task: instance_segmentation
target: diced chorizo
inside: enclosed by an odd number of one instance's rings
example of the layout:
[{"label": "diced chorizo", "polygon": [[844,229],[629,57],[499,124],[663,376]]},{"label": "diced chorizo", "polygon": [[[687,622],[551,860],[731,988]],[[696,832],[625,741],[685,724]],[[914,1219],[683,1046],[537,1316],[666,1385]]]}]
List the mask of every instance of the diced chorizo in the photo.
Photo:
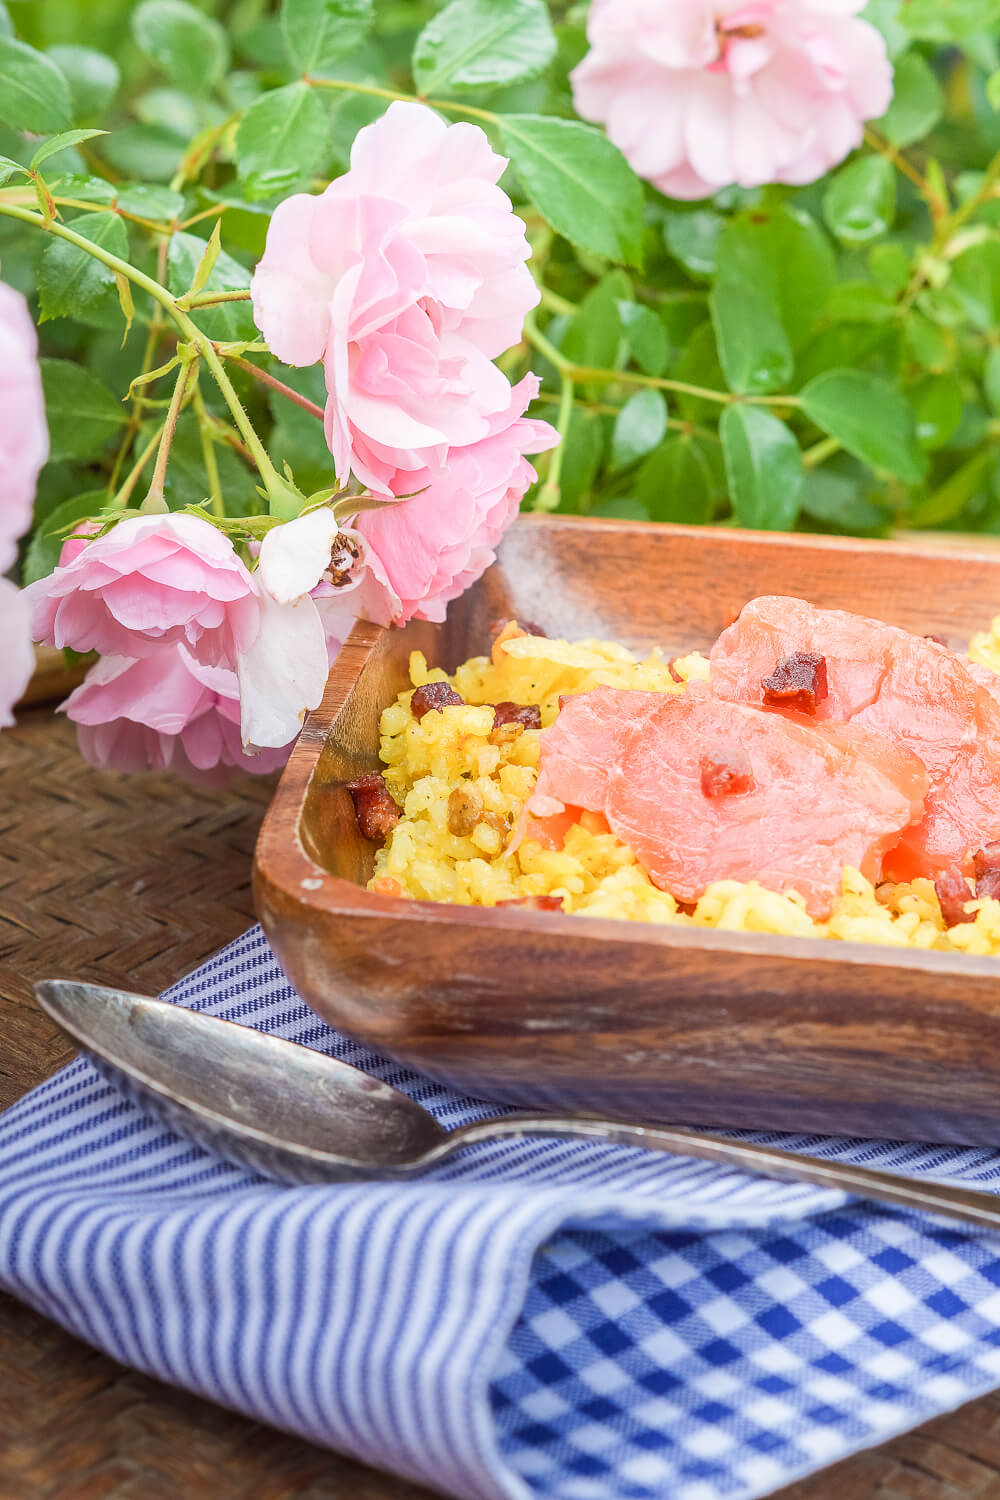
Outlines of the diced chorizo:
[{"label": "diced chorizo", "polygon": [[399,821],[400,811],[381,774],[372,772],[346,784],[353,801],[359,828],[365,838],[375,841],[384,839]]},{"label": "diced chorizo", "polygon": [[712,798],[742,794],[753,790],[755,783],[749,759],[746,755],[736,751],[727,751],[724,759],[718,759],[708,756],[702,758],[700,768],[700,782],[703,795]]},{"label": "diced chorizo", "polygon": [[420,722],[429,711],[440,711],[449,706],[463,706],[465,701],[446,681],[434,681],[417,688],[412,694],[410,706],[413,716]]},{"label": "diced chorizo", "polygon": [[509,701],[503,701],[494,705],[494,728],[518,722],[526,729],[541,729],[541,714],[540,707],[534,704],[524,705]]},{"label": "diced chorizo", "polygon": [[795,651],[777,662],[771,675],[762,679],[764,705],[794,709],[809,714],[815,713],[817,704],[828,696],[827,666],[825,657],[817,652]]},{"label": "diced chorizo", "polygon": [[945,924],[949,927],[974,921],[974,915],[965,911],[965,904],[973,899],[966,880],[959,867],[954,865],[949,867],[935,879],[934,885]]},{"label": "diced chorizo", "polygon": [[992,841],[976,852],[973,857],[977,897],[1000,899],[1000,841]]}]

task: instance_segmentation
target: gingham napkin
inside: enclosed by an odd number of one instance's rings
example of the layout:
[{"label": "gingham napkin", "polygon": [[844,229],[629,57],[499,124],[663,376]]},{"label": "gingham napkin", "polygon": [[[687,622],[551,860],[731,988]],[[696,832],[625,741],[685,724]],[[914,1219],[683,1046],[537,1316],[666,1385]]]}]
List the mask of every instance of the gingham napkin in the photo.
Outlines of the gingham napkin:
[{"label": "gingham napkin", "polygon": [[[119,1360],[262,1420],[461,1497],[518,1500],[701,1500],[757,1496],[1000,1385],[1000,1238],[800,1185],[771,1183],[712,1166],[615,1147],[535,1141],[479,1147],[414,1183],[286,1188],[224,1163],[162,1129],[78,1060],[0,1118],[0,1285]],[[377,1057],[324,1026],[293,993],[257,928],[172,990],[167,998],[317,1047],[401,1086],[449,1125],[495,1113]],[[990,1151],[764,1135],[827,1156],[985,1184],[1000,1183],[1000,1155]]]}]

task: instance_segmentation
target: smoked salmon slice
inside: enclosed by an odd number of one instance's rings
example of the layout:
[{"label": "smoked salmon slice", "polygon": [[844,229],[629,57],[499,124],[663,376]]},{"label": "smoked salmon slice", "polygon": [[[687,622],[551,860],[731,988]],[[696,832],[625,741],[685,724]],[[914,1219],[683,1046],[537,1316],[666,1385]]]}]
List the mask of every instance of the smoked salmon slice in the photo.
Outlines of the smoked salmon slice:
[{"label": "smoked salmon slice", "polygon": [[929,779],[918,757],[879,735],[831,723],[818,723],[719,699],[704,683],[693,682],[682,696],[602,687],[566,700],[555,723],[542,733],[539,778],[528,809],[541,830],[568,805],[604,814],[612,831],[632,848],[654,883],[685,902],[694,902],[711,882],[722,879],[755,880],[774,891],[798,890],[815,918],[828,915],[846,864],[877,880],[884,851],[896,844],[903,829],[921,814]]},{"label": "smoked salmon slice", "polygon": [[[838,722],[877,733],[920,758],[930,778],[924,817],[903,833],[897,849],[886,854],[885,873],[896,881],[935,875],[955,866],[970,873],[973,853],[1000,836],[1000,682],[989,682],[985,668],[976,668],[945,645],[878,621],[836,610],[817,608],[798,598],[767,596],[752,600],[718,639],[710,654],[712,691],[719,699],[760,706],[767,702],[763,682],[792,652],[821,654],[825,662],[826,690],[810,718],[817,724]],[[769,712],[787,712],[772,702]]]}]

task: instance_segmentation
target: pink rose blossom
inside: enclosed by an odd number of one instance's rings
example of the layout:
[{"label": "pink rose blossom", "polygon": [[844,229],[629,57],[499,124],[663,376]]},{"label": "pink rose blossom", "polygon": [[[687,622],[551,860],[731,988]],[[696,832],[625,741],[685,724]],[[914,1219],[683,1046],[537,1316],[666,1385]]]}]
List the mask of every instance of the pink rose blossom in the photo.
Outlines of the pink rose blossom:
[{"label": "pink rose blossom", "polygon": [[24,693],[34,669],[34,655],[31,644],[30,621],[30,610],[23,592],[7,579],[0,577],[0,638],[3,648],[0,658],[0,729],[14,725],[12,707]]},{"label": "pink rose blossom", "polygon": [[30,527],[38,474],[48,455],[49,445],[42,386],[37,356],[37,335],[24,297],[8,285],[0,281],[0,574],[6,572],[17,558],[16,540]]},{"label": "pink rose blossom", "polygon": [[101,659],[62,707],[76,724],[81,753],[94,766],[130,772],[149,770],[175,772],[191,782],[211,788],[224,787],[234,770],[264,774],[283,766],[291,746],[269,749],[253,757],[244,752],[241,739],[239,690],[236,675],[227,668],[199,663],[184,645],[171,645],[139,660],[109,656]]},{"label": "pink rose blossom", "polygon": [[484,439],[509,402],[509,383],[491,360],[520,340],[525,314],[540,300],[524,261],[530,254],[523,226],[497,182],[506,164],[477,125],[445,123],[428,106],[395,102],[381,119],[359,132],[351,151],[351,169],[318,196],[294,195],[277,207],[269,227],[265,253],[253,277],[254,318],[278,358],[300,366],[323,360],[329,397],[324,425],[341,483],[352,473],[369,488],[388,495],[396,470],[416,471],[443,462],[448,449]]},{"label": "pink rose blossom", "polygon": [[135,658],[155,653],[162,645],[186,643],[207,663],[230,662],[255,639],[259,628],[259,605],[252,579],[229,539],[207,521],[183,513],[132,517],[121,521],[107,534],[79,548],[68,563],[26,589],[33,611],[35,638],[62,648]]},{"label": "pink rose blossom", "polygon": [[[238,685],[243,747],[283,748],[299,732],[306,712],[320,701],[329,669],[324,630],[315,605],[307,598],[286,606],[272,599],[240,560],[230,540],[207,520],[181,514],[130,517],[91,542],[72,540],[55,572],[24,591],[32,609],[35,637],[56,645],[132,662],[149,658],[160,672],[164,653],[181,646],[199,667],[224,669]],[[123,703],[140,674],[135,671],[115,689]],[[114,715],[158,729],[122,711]]]},{"label": "pink rose blossom", "polygon": [[863,121],[883,115],[892,97],[892,71],[881,34],[858,16],[863,0],[600,0],[593,0],[587,21],[591,50],[571,75],[575,106],[584,118],[602,123],[637,173],[671,198],[701,199],[730,184],[752,187],[771,182],[802,184],[815,180],[861,143]]},{"label": "pink rose blossom", "polygon": [[363,513],[354,525],[378,559],[392,592],[400,601],[392,617],[401,623],[412,617],[443,621],[447,603],[461,594],[493,562],[498,541],[516,517],[525,492],[537,475],[524,455],[553,447],[559,438],[550,424],[522,416],[538,389],[538,377],[529,374],[511,391],[508,409],[492,421],[490,434],[474,444],[450,452],[447,463],[412,474],[401,473],[394,476],[394,490],[413,497],[394,506]]}]

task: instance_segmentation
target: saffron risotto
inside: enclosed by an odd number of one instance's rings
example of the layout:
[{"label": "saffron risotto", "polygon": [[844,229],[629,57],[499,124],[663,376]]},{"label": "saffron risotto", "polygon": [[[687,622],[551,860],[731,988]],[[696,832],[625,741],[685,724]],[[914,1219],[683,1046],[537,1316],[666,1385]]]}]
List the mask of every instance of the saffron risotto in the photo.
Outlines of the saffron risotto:
[{"label": "saffron risotto", "polygon": [[[698,653],[668,662],[658,650],[640,660],[619,644],[598,640],[566,641],[525,634],[512,622],[498,635],[489,657],[473,657],[448,676],[415,651],[410,658],[411,687],[382,712],[380,749],[386,785],[401,808],[401,818],[378,853],[370,888],[387,894],[484,907],[541,896],[560,898],[565,911],[585,916],[751,932],[816,937],[1000,956],[1000,900],[968,898],[972,921],[947,929],[932,881],[919,878],[904,884],[874,886],[857,869],[844,868],[841,891],[827,922],[812,920],[795,890],[773,891],[755,882],[720,881],[710,884],[692,911],[652,883],[629,847],[609,832],[603,818],[586,812],[569,828],[560,851],[510,836],[537,781],[541,731],[513,723],[494,728],[493,703],[540,704],[542,728],[555,721],[561,695],[585,692],[599,685],[675,694],[684,692],[688,680],[709,678],[709,661]],[[409,705],[413,689],[435,681],[449,682],[465,703],[415,717]],[[1000,673],[1000,616],[970,643],[970,658]]]}]

